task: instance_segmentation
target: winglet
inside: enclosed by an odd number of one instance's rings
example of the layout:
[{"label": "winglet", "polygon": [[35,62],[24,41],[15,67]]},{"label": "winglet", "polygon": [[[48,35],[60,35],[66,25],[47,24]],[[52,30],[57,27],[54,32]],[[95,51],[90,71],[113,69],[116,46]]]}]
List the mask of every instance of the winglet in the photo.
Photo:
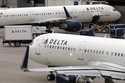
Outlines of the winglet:
[{"label": "winglet", "polygon": [[29,52],[29,45],[26,50],[25,56],[22,64],[21,69],[25,71],[29,71],[26,69],[28,68],[28,64]]},{"label": "winglet", "polygon": [[65,6],[64,9],[64,10],[67,18],[71,18],[71,17],[68,11],[67,10]]}]

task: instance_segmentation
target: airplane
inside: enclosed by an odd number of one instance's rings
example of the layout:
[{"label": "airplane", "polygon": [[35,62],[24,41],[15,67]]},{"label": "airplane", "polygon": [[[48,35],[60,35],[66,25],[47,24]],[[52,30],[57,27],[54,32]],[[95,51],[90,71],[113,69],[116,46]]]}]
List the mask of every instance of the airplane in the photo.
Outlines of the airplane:
[{"label": "airplane", "polygon": [[99,4],[97,5],[84,5],[66,6],[58,6],[40,7],[35,7],[17,8],[11,8],[5,9],[0,10],[0,26],[3,27],[6,25],[33,25],[46,26],[48,30],[52,30],[50,29],[54,26],[58,26],[62,29],[69,31],[79,31],[81,29],[82,25],[81,23],[91,23],[108,22],[117,21],[121,16],[120,12],[118,11],[113,7],[108,5],[103,4]]},{"label": "airplane", "polygon": [[[31,45],[27,47],[26,53],[21,66],[21,69],[25,71],[26,72],[49,72],[48,76],[47,77],[48,80],[54,80],[56,75],[54,74],[57,73],[67,75],[74,75],[83,76],[88,78],[83,80],[90,81],[86,79],[92,79],[97,77],[101,77],[105,79],[105,83],[114,83],[114,80],[125,80],[125,46],[125,40],[121,39],[115,39],[98,37],[84,36],[68,34],[53,33],[49,33],[49,34],[40,35],[34,39],[32,44]],[[40,64],[43,64],[48,66],[49,67],[37,68],[30,68],[28,65],[28,60],[30,59]],[[93,82],[88,82],[91,83]]]}]

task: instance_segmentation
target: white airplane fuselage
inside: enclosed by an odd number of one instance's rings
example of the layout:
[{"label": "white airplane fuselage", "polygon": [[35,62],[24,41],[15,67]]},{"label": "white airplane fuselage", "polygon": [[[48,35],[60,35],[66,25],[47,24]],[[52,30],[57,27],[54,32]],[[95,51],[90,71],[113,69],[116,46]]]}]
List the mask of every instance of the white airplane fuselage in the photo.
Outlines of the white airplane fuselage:
[{"label": "white airplane fuselage", "polygon": [[125,40],[119,39],[115,39],[96,37],[83,36],[73,35],[61,34],[55,33],[51,33],[53,34],[48,34],[42,35],[38,37],[35,38],[32,44],[33,45],[30,45],[29,55],[31,59],[41,64],[52,66],[78,66],[89,65],[93,63],[94,65],[97,64],[101,63],[106,65],[110,65],[111,66],[125,69]]},{"label": "white airplane fuselage", "polygon": [[11,8],[3,10],[0,10],[0,26],[8,25],[21,24],[25,24],[42,23],[51,22],[55,21],[54,22],[58,21],[63,20],[66,18],[67,18],[63,7],[65,7],[70,15],[71,15],[72,19],[74,19],[81,22],[91,22],[94,16],[100,16],[98,23],[99,22],[110,22],[118,20],[121,16],[122,15],[111,6],[107,5],[104,5],[100,4],[102,5],[86,5],[70,6],[60,6],[44,7],[37,7],[21,8]]}]

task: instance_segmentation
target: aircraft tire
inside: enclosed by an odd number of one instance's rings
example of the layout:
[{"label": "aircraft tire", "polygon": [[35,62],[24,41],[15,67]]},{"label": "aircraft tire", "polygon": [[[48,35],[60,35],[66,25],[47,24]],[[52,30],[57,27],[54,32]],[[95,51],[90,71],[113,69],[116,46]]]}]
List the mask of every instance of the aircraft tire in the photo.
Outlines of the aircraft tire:
[{"label": "aircraft tire", "polygon": [[48,74],[47,76],[47,80],[50,81],[54,81],[55,79],[55,75],[53,74]]}]

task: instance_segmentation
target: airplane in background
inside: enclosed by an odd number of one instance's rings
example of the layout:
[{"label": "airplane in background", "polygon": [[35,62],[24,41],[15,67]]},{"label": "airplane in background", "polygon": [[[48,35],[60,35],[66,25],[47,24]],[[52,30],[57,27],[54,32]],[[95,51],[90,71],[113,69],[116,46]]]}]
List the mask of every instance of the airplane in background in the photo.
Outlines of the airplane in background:
[{"label": "airplane in background", "polygon": [[[86,78],[83,80],[89,81],[88,83],[92,83],[88,80],[98,77],[102,77],[105,79],[105,83],[114,83],[114,80],[125,80],[125,40],[121,39],[116,39],[106,38],[96,37],[84,36],[67,34],[51,33],[50,34],[46,34],[42,35],[39,36],[34,39],[32,44],[28,47],[27,48],[25,56],[22,64],[21,69],[28,72],[50,72],[50,74],[48,74],[48,80],[54,80],[55,78],[55,72],[60,74],[71,75],[83,76]],[[28,60],[31,59],[40,64],[43,64],[49,66],[46,68],[29,68],[28,65]]]},{"label": "airplane in background", "polygon": [[42,7],[38,7],[20,8],[9,8],[4,10],[0,10],[0,26],[3,27],[7,25],[28,25],[26,24],[35,25],[46,26],[48,30],[52,31],[51,30],[51,28],[54,26],[58,26],[65,30],[70,31],[79,31],[81,29],[82,25],[81,23],[91,23],[106,22],[110,22],[117,21],[121,16],[120,12],[118,11],[113,7],[108,5],[100,4],[101,5],[97,4],[99,5],[87,5],[63,6],[58,6]]}]

